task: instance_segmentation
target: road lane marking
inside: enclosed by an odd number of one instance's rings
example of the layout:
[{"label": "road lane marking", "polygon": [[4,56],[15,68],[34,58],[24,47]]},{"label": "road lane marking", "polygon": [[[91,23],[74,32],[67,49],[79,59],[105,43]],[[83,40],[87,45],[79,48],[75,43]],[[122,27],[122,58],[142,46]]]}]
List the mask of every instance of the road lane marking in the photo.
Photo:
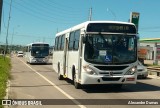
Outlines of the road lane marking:
[{"label": "road lane marking", "polygon": [[21,62],[22,62],[33,71],[45,80],[50,84],[53,86],[59,91],[63,94],[68,98],[70,99],[77,105],[81,108],[86,108],[86,106],[82,105],[76,100],[74,99],[76,98],[74,98],[68,94],[60,88],[55,84],[49,80],[44,76],[41,74],[37,72],[39,71],[37,71],[30,66],[22,60],[18,58]]}]

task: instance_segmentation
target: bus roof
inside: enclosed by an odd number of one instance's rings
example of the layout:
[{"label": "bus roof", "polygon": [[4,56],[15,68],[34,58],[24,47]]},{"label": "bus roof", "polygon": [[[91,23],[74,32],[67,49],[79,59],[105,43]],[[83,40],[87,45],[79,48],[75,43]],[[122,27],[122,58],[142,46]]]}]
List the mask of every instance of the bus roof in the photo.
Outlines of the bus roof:
[{"label": "bus roof", "polygon": [[75,30],[83,28],[86,28],[88,24],[93,23],[110,23],[119,24],[123,24],[134,25],[134,24],[129,22],[115,21],[87,21],[85,22],[84,22],[80,24],[74,26],[70,28],[60,32],[56,34],[56,37],[62,35],[66,33],[68,33]]},{"label": "bus roof", "polygon": [[50,45],[48,43],[42,42],[32,42],[34,43],[27,44],[27,46],[35,44],[46,44]]}]

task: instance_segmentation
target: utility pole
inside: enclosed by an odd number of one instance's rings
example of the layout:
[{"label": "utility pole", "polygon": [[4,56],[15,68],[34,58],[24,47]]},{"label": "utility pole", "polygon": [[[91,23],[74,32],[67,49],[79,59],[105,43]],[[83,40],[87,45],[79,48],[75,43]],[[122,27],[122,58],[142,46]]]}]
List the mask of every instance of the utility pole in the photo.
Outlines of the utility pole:
[{"label": "utility pole", "polygon": [[[12,45],[13,47],[13,38],[14,40],[13,36],[17,33],[15,33],[15,26],[13,29],[11,41],[11,45],[10,43],[11,48],[10,48],[12,52],[13,48]],[[17,28],[21,26],[19,25],[17,25]]]},{"label": "utility pole", "polygon": [[90,8],[89,13],[89,21],[93,20],[92,19],[92,8]]},{"label": "utility pole", "polygon": [[8,35],[10,22],[11,14],[12,2],[12,0],[11,0],[10,5],[9,16],[8,21],[7,32],[6,36],[6,40],[5,53],[6,55],[8,48]]},{"label": "utility pole", "polygon": [[0,34],[1,32],[1,25],[2,13],[3,1],[4,0],[0,0]]}]

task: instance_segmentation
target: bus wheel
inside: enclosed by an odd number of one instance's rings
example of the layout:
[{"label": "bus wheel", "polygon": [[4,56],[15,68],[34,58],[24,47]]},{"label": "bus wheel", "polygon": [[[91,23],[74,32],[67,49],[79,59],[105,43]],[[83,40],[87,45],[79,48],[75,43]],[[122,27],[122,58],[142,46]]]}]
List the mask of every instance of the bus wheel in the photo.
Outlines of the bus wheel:
[{"label": "bus wheel", "polygon": [[81,86],[76,80],[76,74],[74,72],[74,78],[73,79],[75,88],[78,89],[82,88],[81,87]]},{"label": "bus wheel", "polygon": [[63,77],[60,73],[60,66],[58,62],[58,78],[59,80],[63,80]]},{"label": "bus wheel", "polygon": [[63,76],[59,73],[61,72],[58,72],[58,78],[59,80],[63,80]]}]

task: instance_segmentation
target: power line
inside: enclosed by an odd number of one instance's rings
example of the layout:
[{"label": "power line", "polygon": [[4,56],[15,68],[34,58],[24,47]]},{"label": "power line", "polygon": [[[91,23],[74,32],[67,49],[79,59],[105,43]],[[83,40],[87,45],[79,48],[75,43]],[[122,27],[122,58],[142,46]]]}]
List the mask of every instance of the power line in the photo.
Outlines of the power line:
[{"label": "power line", "polygon": [[156,30],[158,31],[140,31],[143,32],[150,32],[155,33],[156,32],[160,32],[160,30]]},{"label": "power line", "polygon": [[63,19],[65,15],[65,18],[67,14],[67,17],[81,18],[80,14],[76,12],[77,13],[69,11],[64,10],[66,11],[62,10],[61,12],[61,9],[54,8],[54,6],[50,4],[47,4],[47,3],[43,1],[39,2],[40,1],[36,2],[37,1],[28,2],[25,0],[21,0],[25,3],[23,4],[30,4],[25,6],[30,6],[31,5],[33,10],[33,8],[34,8],[40,12],[42,13],[46,13],[51,15],[52,17],[52,15],[57,17],[58,16],[62,17]]},{"label": "power line", "polygon": [[110,11],[108,12],[112,12],[110,13],[114,16],[114,20],[116,20],[117,16],[116,18],[116,15],[111,9],[107,8],[107,12]]},{"label": "power line", "polygon": [[[55,5],[56,4],[60,7],[65,7],[65,11],[67,7],[69,10],[72,10],[72,12],[81,12],[81,9],[76,10],[78,9],[77,8],[73,10],[74,7],[70,7],[70,6],[58,3],[54,2],[56,1],[50,0],[46,0],[48,1],[52,4]],[[83,8],[84,8],[84,7],[83,6]]]},{"label": "power line", "polygon": [[[44,36],[41,35],[41,36],[40,35],[31,35],[31,34],[14,34],[14,37],[16,37],[16,40],[13,41],[19,41],[24,39],[27,40],[25,42],[27,44],[28,43],[31,42],[31,40],[30,39],[32,39],[32,42],[33,40],[37,40],[40,41],[40,40],[43,41],[45,37],[45,41],[47,42],[47,41],[50,41],[51,42],[51,41],[54,41],[55,38],[54,35],[53,36],[48,36],[48,37]],[[8,39],[12,41],[12,35],[13,35],[13,33],[8,33],[9,37]],[[6,34],[6,32],[2,32],[2,34]],[[22,44],[25,44],[22,42]],[[31,38],[29,39],[29,38]],[[29,41],[27,42],[27,41]],[[20,44],[20,42],[19,43]],[[14,42],[15,43],[15,42]]]},{"label": "power line", "polygon": [[140,28],[140,31],[143,32],[155,32],[153,33],[158,32],[160,32],[160,26],[153,26],[149,27],[146,27]]},{"label": "power line", "polygon": [[[27,37],[34,38],[41,38],[45,37],[47,39],[54,39],[54,36],[53,38],[49,37],[36,35],[24,34],[14,34],[14,37],[20,37],[24,38],[22,37],[27,38]],[[8,33],[8,35],[12,35],[14,33]],[[6,34],[6,32],[2,32],[2,34]]]},{"label": "power line", "polygon": [[[13,5],[11,6],[24,14],[25,12],[25,14],[30,16],[33,17],[37,18],[42,21],[45,21],[46,23],[46,21],[59,24],[75,24],[72,22],[68,22],[70,21],[64,22],[62,20],[58,21],[52,20],[55,18],[47,19],[49,18],[45,15],[41,15],[41,13],[34,11],[32,9],[25,7],[18,3],[16,3],[17,5],[23,7],[24,9],[16,7],[16,6]],[[5,3],[9,5],[9,3],[5,1]],[[33,12],[35,13],[32,13]],[[37,14],[38,13],[40,14]]]},{"label": "power line", "polygon": [[147,30],[156,29],[160,29],[160,26],[150,26],[152,27],[147,27],[139,28],[142,30]]},{"label": "power line", "polygon": [[[48,21],[48,18],[56,20],[54,19],[59,20],[61,20],[60,22],[62,23],[72,23],[74,21],[75,22],[75,20],[72,19],[74,18],[71,19],[70,17],[69,21],[66,20],[66,16],[56,17],[58,16],[51,13],[49,15],[47,10],[47,12],[44,12],[44,10],[38,11],[40,9],[36,9],[35,11],[35,6],[32,7],[34,8],[30,8],[21,4],[16,1],[14,1],[15,4],[25,9],[30,12],[34,13],[35,16],[35,14],[40,16],[42,19],[42,16],[44,20],[45,19],[47,18]],[[57,21],[50,20],[50,21],[57,22]],[[65,20],[67,22],[63,22],[61,21],[63,20],[64,21]],[[23,4],[25,4],[24,2]],[[43,7],[42,5],[41,7]],[[46,6],[45,8],[47,8]]]},{"label": "power line", "polygon": [[[59,11],[61,13],[66,14],[66,11],[68,15],[80,15],[78,14],[82,11],[79,10],[77,13],[74,8],[74,11],[73,8],[68,10],[69,9],[64,8],[67,6],[58,6],[60,5],[56,6],[56,3],[52,0],[53,1],[44,2],[44,0],[40,0],[41,2],[38,3],[44,5],[47,7],[47,8],[50,7],[53,9],[54,7],[54,10]],[[45,0],[46,1],[48,0]],[[51,3],[48,3],[49,2]],[[46,4],[47,5],[45,5],[45,4]]]}]

